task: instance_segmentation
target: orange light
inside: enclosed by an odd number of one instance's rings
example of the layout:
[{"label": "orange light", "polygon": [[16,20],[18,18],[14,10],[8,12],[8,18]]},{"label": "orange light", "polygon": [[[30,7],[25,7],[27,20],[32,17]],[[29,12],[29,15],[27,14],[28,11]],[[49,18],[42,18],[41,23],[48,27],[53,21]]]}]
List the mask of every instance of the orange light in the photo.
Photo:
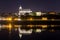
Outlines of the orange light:
[{"label": "orange light", "polygon": [[33,25],[26,25],[29,27],[33,27]]},{"label": "orange light", "polygon": [[41,32],[41,29],[36,29],[36,32]]},{"label": "orange light", "polygon": [[17,28],[23,25],[14,25],[15,28]]},{"label": "orange light", "polygon": [[28,20],[32,21],[34,19],[31,18]]},{"label": "orange light", "polygon": [[47,17],[42,17],[42,20],[48,20]]},{"label": "orange light", "polygon": [[10,32],[12,28],[12,24],[10,23],[7,25],[2,25],[2,28],[7,28]]},{"label": "orange light", "polygon": [[20,18],[16,18],[13,20],[17,21],[21,21],[21,19]]},{"label": "orange light", "polygon": [[12,21],[12,18],[10,17],[6,19],[9,21]]},{"label": "orange light", "polygon": [[41,25],[42,28],[47,28],[47,25]]},{"label": "orange light", "polygon": [[11,30],[12,26],[11,22],[8,26],[9,30]]}]

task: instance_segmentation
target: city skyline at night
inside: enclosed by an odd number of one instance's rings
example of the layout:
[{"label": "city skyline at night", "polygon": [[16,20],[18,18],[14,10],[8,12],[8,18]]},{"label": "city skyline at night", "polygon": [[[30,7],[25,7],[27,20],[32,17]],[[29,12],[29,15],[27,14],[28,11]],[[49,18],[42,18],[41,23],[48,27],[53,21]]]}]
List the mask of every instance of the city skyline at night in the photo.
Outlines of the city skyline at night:
[{"label": "city skyline at night", "polygon": [[51,39],[55,40],[60,39],[60,0],[0,0],[0,40],[53,40]]}]

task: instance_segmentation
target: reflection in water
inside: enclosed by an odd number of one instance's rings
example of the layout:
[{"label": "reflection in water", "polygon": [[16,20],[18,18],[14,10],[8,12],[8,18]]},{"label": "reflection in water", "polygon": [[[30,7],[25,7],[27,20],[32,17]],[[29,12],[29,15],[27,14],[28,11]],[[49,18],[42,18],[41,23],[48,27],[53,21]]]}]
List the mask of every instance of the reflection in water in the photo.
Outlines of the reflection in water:
[{"label": "reflection in water", "polygon": [[39,29],[36,29],[36,32],[41,32],[43,30]]},{"label": "reflection in water", "polygon": [[23,29],[22,31],[20,28],[18,29],[20,34],[31,34],[32,33],[32,29],[28,30]]},{"label": "reflection in water", "polygon": [[22,36],[22,34],[19,34],[20,39]]}]

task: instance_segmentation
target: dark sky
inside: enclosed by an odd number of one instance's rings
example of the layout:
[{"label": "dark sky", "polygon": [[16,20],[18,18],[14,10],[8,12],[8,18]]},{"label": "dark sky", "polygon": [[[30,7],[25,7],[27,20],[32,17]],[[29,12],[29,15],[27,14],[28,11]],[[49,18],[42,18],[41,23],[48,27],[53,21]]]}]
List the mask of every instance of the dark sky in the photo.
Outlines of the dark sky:
[{"label": "dark sky", "polygon": [[21,4],[23,8],[29,8],[33,10],[34,11],[54,11],[59,12],[60,10],[60,0],[0,0],[0,12],[17,12],[18,10],[18,8]]}]

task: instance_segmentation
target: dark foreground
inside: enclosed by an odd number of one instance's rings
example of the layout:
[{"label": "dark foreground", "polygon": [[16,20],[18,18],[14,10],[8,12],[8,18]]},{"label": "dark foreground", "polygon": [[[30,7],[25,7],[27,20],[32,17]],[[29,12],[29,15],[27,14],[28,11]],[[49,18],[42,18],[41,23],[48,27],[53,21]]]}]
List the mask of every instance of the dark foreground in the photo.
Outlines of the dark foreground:
[{"label": "dark foreground", "polygon": [[60,40],[60,31],[58,30],[54,32],[45,31],[40,33],[33,33],[30,35],[23,35],[21,39],[20,38],[18,34],[18,32],[14,32],[11,34],[9,34],[8,30],[4,30],[6,29],[0,31],[0,40]]}]

